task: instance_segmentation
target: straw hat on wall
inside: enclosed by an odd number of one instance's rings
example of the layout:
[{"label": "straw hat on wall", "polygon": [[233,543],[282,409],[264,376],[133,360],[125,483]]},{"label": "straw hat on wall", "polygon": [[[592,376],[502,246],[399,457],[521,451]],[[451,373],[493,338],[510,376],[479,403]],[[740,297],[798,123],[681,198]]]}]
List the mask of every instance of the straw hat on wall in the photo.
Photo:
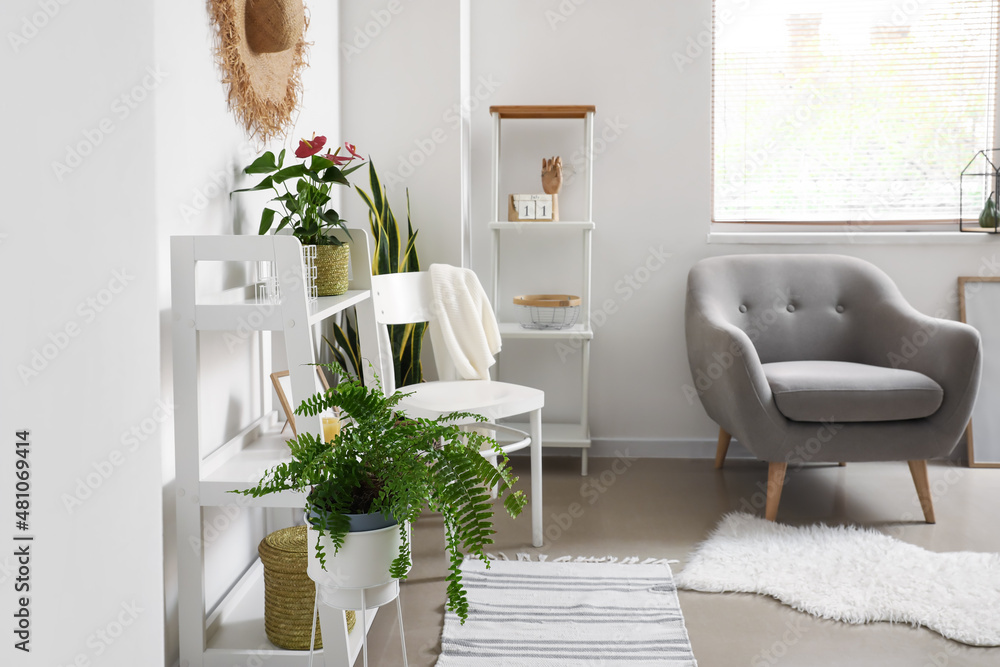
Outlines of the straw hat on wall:
[{"label": "straw hat on wall", "polygon": [[228,85],[228,105],[250,136],[264,142],[289,130],[301,96],[301,70],[306,64],[306,43],[304,37],[308,22],[302,0],[209,0],[209,10],[217,32],[216,57],[223,73],[223,83]]}]

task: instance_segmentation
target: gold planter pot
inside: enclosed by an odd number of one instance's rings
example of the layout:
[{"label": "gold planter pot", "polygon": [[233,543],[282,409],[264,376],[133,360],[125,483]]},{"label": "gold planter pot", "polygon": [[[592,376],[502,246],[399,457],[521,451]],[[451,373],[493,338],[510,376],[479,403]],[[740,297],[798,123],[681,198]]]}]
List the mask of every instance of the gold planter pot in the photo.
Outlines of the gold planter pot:
[{"label": "gold planter pot", "polygon": [[345,243],[339,246],[329,245],[317,245],[316,262],[317,274],[316,283],[318,290],[318,296],[335,296],[343,294],[348,290],[349,245]]}]

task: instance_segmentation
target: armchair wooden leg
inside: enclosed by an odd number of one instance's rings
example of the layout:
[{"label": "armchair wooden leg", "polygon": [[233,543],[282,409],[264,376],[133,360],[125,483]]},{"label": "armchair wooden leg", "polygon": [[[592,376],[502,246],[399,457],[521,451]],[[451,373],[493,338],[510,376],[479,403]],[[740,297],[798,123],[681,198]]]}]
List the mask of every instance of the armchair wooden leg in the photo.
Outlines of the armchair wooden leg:
[{"label": "armchair wooden leg", "polygon": [[838,463],[839,467],[844,467],[848,464],[845,462],[840,462]]},{"label": "armchair wooden leg", "polygon": [[765,516],[767,520],[774,521],[776,520],[777,513],[787,467],[787,463],[783,462],[769,462]]},{"label": "armchair wooden leg", "polygon": [[732,436],[720,427],[715,464],[715,469],[722,469],[724,462]]},{"label": "armchair wooden leg", "polygon": [[928,477],[926,460],[910,460],[908,464],[917,492],[920,503],[926,522],[930,524],[934,524],[935,520],[933,504]]}]

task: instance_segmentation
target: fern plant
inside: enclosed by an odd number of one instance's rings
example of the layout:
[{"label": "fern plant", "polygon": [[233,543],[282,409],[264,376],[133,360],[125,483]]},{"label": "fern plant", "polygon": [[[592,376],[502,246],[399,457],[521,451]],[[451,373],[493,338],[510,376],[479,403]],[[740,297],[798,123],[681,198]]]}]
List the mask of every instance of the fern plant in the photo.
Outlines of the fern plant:
[{"label": "fern plant", "polygon": [[[308,492],[305,508],[311,524],[321,535],[328,535],[338,551],[350,529],[350,514],[377,513],[397,521],[402,543],[389,571],[394,578],[405,578],[413,561],[405,523],[415,521],[425,508],[443,514],[449,563],[447,579],[447,606],[465,622],[469,607],[462,584],[460,566],[466,554],[489,563],[484,548],[493,542],[493,507],[489,489],[497,487],[505,511],[516,517],[527,503],[523,492],[511,489],[517,480],[511,473],[507,459],[493,438],[459,428],[458,422],[485,421],[483,417],[467,413],[452,413],[433,420],[409,418],[396,408],[404,393],[385,396],[377,377],[374,387],[366,387],[336,363],[322,365],[344,379],[338,385],[305,400],[294,413],[313,416],[335,407],[341,409],[341,431],[331,444],[306,431],[288,442],[292,459],[267,471],[256,487],[236,492],[255,497],[289,490]],[[496,468],[480,453],[486,447],[499,456]],[[325,570],[327,556],[317,540],[317,555]]]}]

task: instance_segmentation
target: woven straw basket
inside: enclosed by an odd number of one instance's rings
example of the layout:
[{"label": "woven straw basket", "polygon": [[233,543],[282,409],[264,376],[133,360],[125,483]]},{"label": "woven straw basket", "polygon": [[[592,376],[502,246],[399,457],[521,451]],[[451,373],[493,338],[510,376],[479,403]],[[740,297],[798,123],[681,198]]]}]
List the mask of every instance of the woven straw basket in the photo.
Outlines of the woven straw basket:
[{"label": "woven straw basket", "polygon": [[[311,635],[310,618],[314,609],[315,585],[307,574],[308,552],[307,526],[294,526],[271,533],[261,541],[258,551],[264,566],[265,594],[265,629],[268,639],[276,646],[290,650],[309,650]],[[355,625],[355,612],[347,610],[346,615],[349,633]],[[323,648],[318,616],[316,620],[316,648]]]},{"label": "woven straw basket", "polygon": [[317,273],[316,283],[318,290],[318,296],[337,296],[345,293],[348,288],[349,245],[345,242],[342,246],[326,245],[317,245],[316,263]]}]

